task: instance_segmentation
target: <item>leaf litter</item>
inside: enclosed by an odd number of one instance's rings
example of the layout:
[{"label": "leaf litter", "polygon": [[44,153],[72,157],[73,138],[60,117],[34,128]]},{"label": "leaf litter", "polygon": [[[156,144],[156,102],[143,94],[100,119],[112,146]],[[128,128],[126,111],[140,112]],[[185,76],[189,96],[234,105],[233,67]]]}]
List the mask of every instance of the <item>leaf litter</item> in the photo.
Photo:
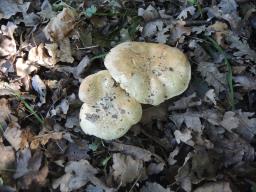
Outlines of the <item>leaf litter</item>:
[{"label": "leaf litter", "polygon": [[[0,190],[15,191],[80,191],[97,192],[110,191],[159,192],[184,191],[188,192],[213,191],[227,192],[236,191],[255,191],[256,175],[255,159],[256,117],[255,74],[256,55],[255,28],[254,24],[256,4],[250,1],[230,0],[205,1],[193,0],[186,1],[180,0],[176,2],[157,0],[120,1],[116,0],[100,1],[76,1],[72,0],[52,1],[1,0],[0,5],[0,155]],[[83,134],[79,125],[79,111],[81,104],[78,98],[78,88],[83,78],[104,68],[104,57],[113,46],[126,40],[164,43],[179,48],[186,54],[192,66],[192,78],[188,91],[156,107],[143,106],[143,118],[125,136],[115,141],[105,141]]]}]

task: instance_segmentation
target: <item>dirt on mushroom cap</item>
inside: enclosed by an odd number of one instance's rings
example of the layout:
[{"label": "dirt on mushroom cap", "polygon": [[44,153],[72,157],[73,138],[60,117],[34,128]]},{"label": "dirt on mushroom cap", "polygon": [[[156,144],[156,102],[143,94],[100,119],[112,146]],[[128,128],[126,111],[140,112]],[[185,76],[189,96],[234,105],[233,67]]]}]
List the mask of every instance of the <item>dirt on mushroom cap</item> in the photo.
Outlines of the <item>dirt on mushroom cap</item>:
[{"label": "dirt on mushroom cap", "polygon": [[184,54],[179,49],[162,44],[139,42],[124,42],[111,49],[107,55],[104,62],[111,75],[129,95],[141,103],[148,104],[157,105],[168,99],[178,95],[185,91],[187,89],[191,76],[191,68],[189,62]]},{"label": "dirt on mushroom cap", "polygon": [[108,140],[114,139],[118,138],[122,136],[128,131],[131,126],[135,124],[141,119],[142,113],[142,109],[140,104],[136,100],[132,98],[123,90],[119,86],[112,78],[107,70],[104,70],[92,75],[91,75],[84,79],[80,86],[79,95],[80,99],[85,102],[82,106],[80,112],[80,123],[81,127],[86,134],[93,135],[100,138]]}]

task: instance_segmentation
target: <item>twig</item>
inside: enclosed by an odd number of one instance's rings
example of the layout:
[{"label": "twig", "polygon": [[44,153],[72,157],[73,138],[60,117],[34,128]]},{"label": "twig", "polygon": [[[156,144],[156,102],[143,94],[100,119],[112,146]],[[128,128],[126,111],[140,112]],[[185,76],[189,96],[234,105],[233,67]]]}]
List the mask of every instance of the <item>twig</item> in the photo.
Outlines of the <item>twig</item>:
[{"label": "twig", "polygon": [[198,26],[208,24],[210,23],[210,21],[204,20],[194,20],[192,21],[185,21],[185,25],[183,26]]},{"label": "twig", "polygon": [[84,50],[91,49],[99,47],[99,45],[92,45],[94,46],[83,47],[79,48],[75,48],[78,50]]},{"label": "twig", "polygon": [[139,180],[142,174],[140,170],[140,174],[139,175],[131,187],[129,191],[130,192],[131,192],[133,188],[134,188],[136,184]]}]

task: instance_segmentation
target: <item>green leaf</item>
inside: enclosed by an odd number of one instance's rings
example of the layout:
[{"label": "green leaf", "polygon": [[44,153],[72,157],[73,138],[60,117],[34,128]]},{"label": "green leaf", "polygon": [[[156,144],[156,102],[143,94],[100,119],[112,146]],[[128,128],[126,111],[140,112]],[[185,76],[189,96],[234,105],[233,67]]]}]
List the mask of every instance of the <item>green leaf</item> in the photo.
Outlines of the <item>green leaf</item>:
[{"label": "green leaf", "polygon": [[91,7],[86,8],[85,13],[85,14],[87,17],[91,17],[96,13],[97,9],[94,5],[89,6]]},{"label": "green leaf", "polygon": [[110,156],[106,157],[106,158],[102,160],[101,164],[104,168],[106,166],[108,162],[111,158],[111,156]]},{"label": "green leaf", "polygon": [[97,151],[97,150],[100,145],[100,143],[97,139],[96,141],[90,144],[89,145],[89,150],[90,148],[93,152]]},{"label": "green leaf", "polygon": [[197,4],[197,0],[188,0],[189,3],[193,5],[196,5]]}]

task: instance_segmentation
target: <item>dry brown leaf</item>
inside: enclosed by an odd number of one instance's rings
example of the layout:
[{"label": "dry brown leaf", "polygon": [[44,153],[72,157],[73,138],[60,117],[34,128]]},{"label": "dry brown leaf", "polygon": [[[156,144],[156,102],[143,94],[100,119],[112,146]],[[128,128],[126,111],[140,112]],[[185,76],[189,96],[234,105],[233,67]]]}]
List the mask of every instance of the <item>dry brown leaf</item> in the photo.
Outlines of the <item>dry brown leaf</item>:
[{"label": "dry brown leaf", "polygon": [[245,76],[239,75],[241,76],[236,76],[235,75],[234,80],[236,84],[235,86],[240,87],[241,87],[245,90],[248,91],[252,90],[256,90],[256,78],[252,76]]},{"label": "dry brown leaf", "polygon": [[[206,26],[204,25],[200,25],[202,26],[193,26],[191,30],[192,32],[197,34],[197,35],[202,33],[206,30]],[[195,42],[192,42],[196,40],[192,40],[191,45],[190,43],[190,47],[194,47],[193,44]]]},{"label": "dry brown leaf", "polygon": [[162,43],[166,43],[170,35],[169,32],[170,34],[171,29],[175,29],[173,27],[173,23],[175,23],[171,20],[170,19],[167,23],[167,20],[160,19],[156,19],[158,20],[155,20],[147,22],[143,28],[142,32],[142,36],[146,38],[150,38],[152,41]]},{"label": "dry brown leaf", "polygon": [[18,152],[17,151],[16,158],[16,171],[13,177],[16,179],[22,177],[27,174],[38,171],[40,169],[42,160],[42,153],[41,151],[37,151],[32,155],[30,150],[29,148],[25,148],[25,149]]},{"label": "dry brown leaf", "polygon": [[61,177],[54,181],[52,185],[55,190],[59,187],[61,192],[69,192],[80,188],[87,184],[90,180],[94,185],[99,186],[105,190],[108,191],[112,191],[111,189],[106,186],[97,178],[94,176],[99,172],[95,168],[91,166],[89,162],[86,160],[81,160],[77,162],[75,161],[70,161],[65,168],[65,174]]},{"label": "dry brown leaf", "polygon": [[43,43],[42,43],[36,47],[31,48],[29,52],[28,59],[30,62],[34,62],[40,65],[47,67],[53,67],[57,62],[57,58],[58,46],[56,43],[50,44],[46,44],[45,47]]},{"label": "dry brown leaf", "polygon": [[46,181],[46,180],[48,173],[48,168],[49,167],[45,166],[40,169],[42,161],[42,152],[40,151],[36,151],[32,156],[30,149],[27,148],[23,150],[18,152],[17,151],[17,156],[16,171],[13,177],[18,180],[18,186],[22,189],[29,189],[29,186],[30,188],[32,183],[35,188],[35,185],[43,185]]},{"label": "dry brown leaf", "polygon": [[185,36],[186,35],[190,35],[191,33],[192,32],[190,27],[185,27],[184,25],[186,24],[183,22],[177,22],[173,28],[172,27],[170,38],[170,40],[174,45],[176,42],[183,43]]},{"label": "dry brown leaf", "polygon": [[209,28],[207,29],[214,30],[214,32],[221,32],[229,30],[228,29],[228,27],[226,23],[220,21],[216,21],[215,23],[207,27]]},{"label": "dry brown leaf", "polygon": [[147,22],[143,28],[143,29],[142,33],[143,37],[153,37],[157,32],[162,30],[164,26],[164,24],[163,20],[159,19],[158,20]]},{"label": "dry brown leaf", "polygon": [[223,119],[220,123],[220,125],[224,127],[227,130],[231,132],[232,131],[238,134],[243,138],[250,142],[250,140],[251,142],[256,134],[256,118],[253,118],[254,114],[254,113],[247,112],[243,112],[240,110],[239,110],[235,112],[229,111],[225,112]]},{"label": "dry brown leaf", "polygon": [[208,126],[205,133],[209,139],[214,145],[213,151],[214,150],[220,156],[222,161],[221,163],[226,167],[237,164],[243,162],[248,162],[253,161],[255,154],[254,148],[245,140],[238,136],[238,134],[235,134],[231,132],[225,131],[225,129],[220,127],[212,126]]},{"label": "dry brown leaf", "polygon": [[12,146],[16,151],[20,149],[21,148],[22,138],[22,130],[20,129],[20,125],[17,123],[13,122],[9,124],[7,128],[4,132],[4,136],[5,138]]},{"label": "dry brown leaf", "polygon": [[66,151],[65,155],[68,159],[70,161],[78,161],[82,159],[88,159],[89,157],[89,156],[88,152],[90,151],[88,143],[84,140],[81,141],[72,143],[69,143],[68,147]]},{"label": "dry brown leaf", "polygon": [[235,117],[236,113],[231,111],[228,111],[227,113],[226,111],[223,117],[223,119],[220,123],[221,127],[222,126],[229,131],[231,131],[239,126],[239,119]]},{"label": "dry brown leaf", "polygon": [[226,39],[230,44],[230,48],[233,48],[237,50],[233,52],[233,55],[238,58],[242,58],[243,57],[252,61],[256,62],[256,51],[250,48],[250,47],[247,41],[245,40],[240,39],[240,37],[236,34],[232,32],[230,32],[226,35]]},{"label": "dry brown leaf", "polygon": [[180,130],[175,130],[174,134],[175,136],[175,138],[178,144],[181,142],[183,142],[191,146],[194,146],[195,144],[192,139],[192,134],[191,136],[192,131],[190,129],[186,129],[181,132]]},{"label": "dry brown leaf", "polygon": [[[222,121],[222,114],[218,111],[214,109],[210,109],[208,110],[204,110],[201,112],[192,111],[188,111],[184,113],[176,113],[169,116],[169,119],[174,122],[177,127],[180,128],[183,123],[188,123],[187,126],[198,131],[200,127],[203,128],[203,126],[197,126],[201,124],[198,122],[202,120],[199,119],[202,118],[210,123],[210,124],[215,125],[219,125],[220,121]],[[195,122],[194,122],[190,120],[195,119]],[[184,120],[187,118],[187,121]]]},{"label": "dry brown leaf", "polygon": [[56,17],[52,18],[45,28],[43,30],[47,38],[51,40],[52,41],[60,41],[62,40],[73,30],[76,23],[75,22],[75,15],[76,15],[74,11],[68,8],[64,8]]},{"label": "dry brown leaf", "polygon": [[240,110],[238,110],[239,126],[235,131],[242,137],[247,141],[251,142],[254,138],[256,134],[256,118],[254,117],[255,113],[247,112],[243,112]]},{"label": "dry brown leaf", "polygon": [[165,188],[160,185],[161,184],[156,183],[146,182],[146,183],[140,190],[140,192],[170,192],[172,191],[168,188]]},{"label": "dry brown leaf", "polygon": [[207,30],[211,32],[213,31],[214,33],[214,37],[217,42],[219,45],[223,45],[223,39],[228,32],[228,25],[226,23],[218,21],[215,22],[215,23],[209,26],[208,26]]},{"label": "dry brown leaf", "polygon": [[9,83],[0,81],[0,96],[13,95],[15,95],[16,92],[16,94],[19,93],[20,85],[17,83]]},{"label": "dry brown leaf", "polygon": [[20,149],[23,149],[29,146],[29,141],[32,136],[32,134],[29,129],[20,129],[20,125],[15,121],[14,122],[13,117],[11,117],[12,120],[8,125],[3,134],[3,135],[5,138],[11,145],[16,151]]},{"label": "dry brown leaf", "polygon": [[46,183],[49,170],[47,165],[46,165],[39,170],[37,171],[32,171],[25,175],[20,179],[19,180],[18,185],[19,185],[21,189],[28,189],[33,188],[39,186],[41,187]]},{"label": "dry brown leaf", "polygon": [[10,168],[14,165],[15,159],[15,153],[12,147],[10,146],[6,146],[0,145],[0,170],[4,170]]},{"label": "dry brown leaf", "polygon": [[168,26],[164,27],[160,32],[159,30],[156,34],[156,37],[155,38],[156,42],[161,43],[166,43],[170,35],[167,33],[170,33],[171,27],[172,26]]},{"label": "dry brown leaf", "polygon": [[131,155],[133,157],[137,159],[142,160],[146,162],[151,160],[151,156],[153,155],[150,151],[143,149],[142,148],[131,145],[127,145],[119,143],[113,142],[112,141],[112,146],[111,150],[114,151],[118,151],[123,153],[127,155]]},{"label": "dry brown leaf", "polygon": [[218,5],[218,6],[223,13],[225,14],[229,13],[236,12],[238,5],[235,0],[227,0],[229,1],[225,0],[221,0],[219,4]]},{"label": "dry brown leaf", "polygon": [[79,63],[75,68],[74,66],[73,73],[74,78],[78,79],[82,78],[80,77],[83,72],[84,72],[87,67],[89,67],[90,63],[90,60],[88,56],[85,56]]},{"label": "dry brown leaf", "polygon": [[[8,126],[9,123],[11,127],[12,125],[13,124],[19,120],[15,117],[15,116],[11,114],[11,109],[9,108],[9,104],[7,99],[3,98],[1,99],[0,100],[0,110],[1,108],[0,113],[0,134],[1,136],[4,132],[4,130],[6,130]],[[0,97],[2,92],[1,87],[1,81],[0,83]],[[12,94],[13,96],[14,92],[12,90],[10,94]],[[6,89],[9,91],[11,90]],[[3,92],[7,93],[4,91],[3,91]]]},{"label": "dry brown leaf", "polygon": [[39,75],[34,75],[31,80],[31,83],[33,88],[38,94],[40,99],[40,103],[38,105],[40,106],[45,103],[46,103],[46,97],[47,91],[46,86],[42,80],[41,79]]},{"label": "dry brown leaf", "polygon": [[8,100],[4,98],[3,98],[1,99],[0,100],[0,110],[1,108],[0,113],[0,124],[4,122],[5,120],[9,119],[10,115],[11,115],[11,111],[8,105]]},{"label": "dry brown leaf", "polygon": [[44,145],[48,143],[50,139],[57,140],[58,140],[62,139],[63,135],[63,133],[61,132],[52,132],[54,133],[40,134],[38,136],[34,136],[31,140],[32,140],[30,144],[30,148],[32,149],[36,149],[40,146],[38,145]]},{"label": "dry brown leaf", "polygon": [[219,72],[219,71],[216,64],[215,63],[207,62],[200,62],[197,69],[205,79],[206,82],[211,86],[213,86],[217,95],[222,91],[226,90],[226,78],[225,74]]},{"label": "dry brown leaf", "polygon": [[15,63],[16,68],[16,72],[18,76],[23,77],[27,76],[38,69],[37,67],[28,61],[24,61],[24,59],[22,58],[18,58],[16,61],[16,65]]},{"label": "dry brown leaf", "polygon": [[59,61],[63,62],[72,63],[73,63],[74,59],[72,56],[71,49],[70,40],[67,38],[63,38],[65,39],[61,39],[63,40],[59,42],[59,50],[57,56],[58,54]]},{"label": "dry brown leaf", "polygon": [[177,18],[179,19],[183,19],[183,20],[187,18],[189,15],[188,15],[189,13],[191,17],[192,16],[195,14],[196,8],[194,6],[190,6],[182,10],[180,14],[179,14]]},{"label": "dry brown leaf", "polygon": [[15,54],[17,50],[16,47],[16,43],[14,38],[13,35],[14,32],[17,27],[14,23],[10,22],[8,22],[6,26],[4,25],[1,26],[0,35],[0,55],[1,57],[5,57],[10,55],[14,55]]},{"label": "dry brown leaf", "polygon": [[201,186],[195,189],[194,192],[232,192],[231,187],[230,189],[230,184],[227,182],[211,182],[213,183],[208,183],[204,184]]},{"label": "dry brown leaf", "polygon": [[150,163],[148,167],[147,168],[147,174],[150,175],[158,174],[162,171],[163,171],[165,164],[166,163],[161,162],[159,163]]},{"label": "dry brown leaf", "polygon": [[45,44],[45,45],[41,43],[39,46],[31,48],[29,52],[28,59],[30,62],[34,62],[45,67],[49,68],[53,67],[56,63],[60,61],[63,62],[72,63],[74,60],[74,58],[72,57],[70,41],[68,38],[66,38],[61,41],[57,43]]},{"label": "dry brown leaf", "polygon": [[215,106],[217,104],[216,99],[216,95],[214,91],[214,89],[209,89],[205,94],[204,100],[207,102],[213,103]]},{"label": "dry brown leaf", "polygon": [[177,146],[169,155],[168,160],[169,165],[174,165],[177,161],[175,158],[178,154],[180,150],[179,146],[178,148]]},{"label": "dry brown leaf", "polygon": [[15,0],[1,0],[0,3],[0,19],[8,19],[12,16],[19,12],[26,12],[29,6],[30,2],[20,3],[19,3]]},{"label": "dry brown leaf", "polygon": [[39,23],[40,25],[40,17],[36,14],[33,12],[32,12],[28,14],[27,13],[23,13],[23,19],[20,21],[22,22],[26,25],[24,26],[30,27],[34,27],[38,25]]},{"label": "dry brown leaf", "polygon": [[112,166],[114,170],[113,174],[115,181],[117,181],[122,186],[126,186],[127,183],[130,183],[136,179],[138,179],[142,175],[144,171],[143,162],[142,160],[134,159],[130,156],[128,155],[124,155],[119,153],[115,153],[114,155],[113,153],[113,164]]},{"label": "dry brown leaf", "polygon": [[175,178],[180,184],[181,188],[187,192],[191,192],[192,187],[192,183],[191,179],[193,179],[189,176],[190,168],[188,165],[189,161],[191,161],[191,158],[192,154],[190,153],[188,153],[186,157],[182,166],[178,169],[178,173]]},{"label": "dry brown leaf", "polygon": [[76,97],[74,93],[73,93],[69,96],[68,96],[65,98],[61,100],[60,104],[59,104],[55,107],[52,108],[47,115],[47,117],[50,116],[52,117],[53,116],[59,115],[60,117],[63,113],[65,115],[65,119],[68,112],[70,105],[75,99],[76,101]]},{"label": "dry brown leaf", "polygon": [[203,61],[207,61],[211,58],[204,48],[198,43],[196,42],[192,42],[192,45],[190,45],[194,50],[193,54],[194,58],[195,61],[199,63]]},{"label": "dry brown leaf", "polygon": [[[209,18],[213,18],[214,17],[218,18],[219,20],[223,19],[229,22],[230,25],[232,29],[237,29],[239,26],[239,22],[240,24],[241,19],[237,13],[237,11],[234,11],[230,13],[223,13],[223,11],[221,10],[216,6],[212,7],[208,7],[207,10],[207,14]],[[229,1],[223,0],[227,2]]]},{"label": "dry brown leaf", "polygon": [[192,111],[188,111],[182,114],[174,114],[169,117],[171,121],[173,121],[178,128],[180,128],[183,123],[185,123],[187,128],[189,128],[195,131],[200,132],[203,130],[203,126],[200,119],[203,115],[199,113],[196,113]]},{"label": "dry brown leaf", "polygon": [[71,129],[71,128],[75,128],[80,126],[79,123],[79,111],[74,111],[76,112],[66,114],[68,115],[66,118],[65,127]]},{"label": "dry brown leaf", "polygon": [[143,18],[146,22],[151,20],[155,20],[155,19],[159,18],[159,14],[156,8],[154,8],[151,4],[144,10],[143,8],[139,8],[138,11],[138,16],[142,16]]},{"label": "dry brown leaf", "polygon": [[104,192],[103,189],[97,186],[95,186],[91,184],[87,185],[87,186],[85,191],[88,192]]},{"label": "dry brown leaf", "polygon": [[168,107],[168,110],[180,110],[190,108],[188,107],[200,106],[202,103],[200,99],[197,99],[197,101],[194,101],[197,96],[196,97],[196,93],[194,93],[189,96],[185,97],[185,96],[178,100]]},{"label": "dry brown leaf", "polygon": [[41,18],[45,21],[46,19],[50,19],[56,16],[56,13],[52,10],[52,6],[48,0],[44,0],[42,4],[41,5],[41,11],[36,13],[39,15],[40,15]]},{"label": "dry brown leaf", "polygon": [[191,191],[192,185],[190,184],[197,184],[205,180],[211,180],[215,179],[216,175],[216,161],[214,158],[216,154],[213,153],[203,148],[199,148],[195,150],[194,151],[194,152],[188,154],[183,165],[179,168],[177,176],[176,175],[176,180],[181,183],[182,188],[186,191]]}]

